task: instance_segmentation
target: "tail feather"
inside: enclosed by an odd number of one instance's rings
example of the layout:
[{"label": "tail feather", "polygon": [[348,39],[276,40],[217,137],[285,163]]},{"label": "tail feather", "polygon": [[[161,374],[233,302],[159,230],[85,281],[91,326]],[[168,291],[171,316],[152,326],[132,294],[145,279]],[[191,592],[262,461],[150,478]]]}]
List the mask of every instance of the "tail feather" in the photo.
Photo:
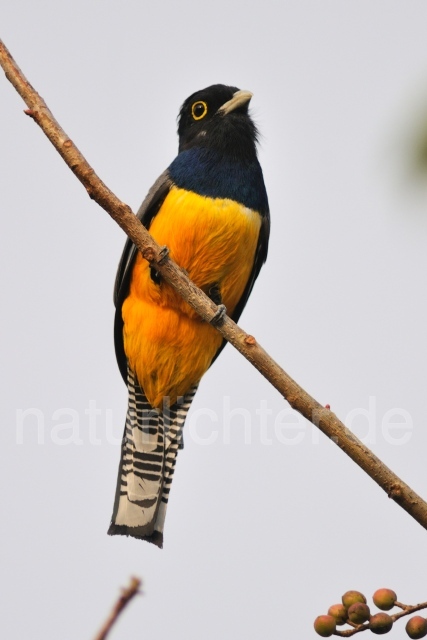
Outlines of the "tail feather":
[{"label": "tail feather", "polygon": [[162,548],[163,538],[163,529],[168,499],[178,452],[182,445],[182,430],[187,413],[197,388],[197,384],[171,407],[165,406],[162,411],[152,408],[135,378],[132,371],[128,368],[128,382],[129,400],[113,514],[108,534],[113,535],[127,535],[148,540]]}]

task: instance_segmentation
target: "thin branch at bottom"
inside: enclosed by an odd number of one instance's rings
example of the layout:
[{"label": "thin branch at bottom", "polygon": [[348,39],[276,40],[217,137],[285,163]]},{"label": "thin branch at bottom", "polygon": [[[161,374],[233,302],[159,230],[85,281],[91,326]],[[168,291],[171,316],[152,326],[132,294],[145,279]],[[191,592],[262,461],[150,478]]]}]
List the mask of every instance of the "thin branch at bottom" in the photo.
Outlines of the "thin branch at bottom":
[{"label": "thin branch at bottom", "polygon": [[105,640],[109,632],[123,610],[134,597],[136,595],[140,593],[139,589],[141,585],[141,580],[132,576],[129,586],[123,590],[119,598],[115,604],[109,616],[101,629],[95,638],[95,640]]}]

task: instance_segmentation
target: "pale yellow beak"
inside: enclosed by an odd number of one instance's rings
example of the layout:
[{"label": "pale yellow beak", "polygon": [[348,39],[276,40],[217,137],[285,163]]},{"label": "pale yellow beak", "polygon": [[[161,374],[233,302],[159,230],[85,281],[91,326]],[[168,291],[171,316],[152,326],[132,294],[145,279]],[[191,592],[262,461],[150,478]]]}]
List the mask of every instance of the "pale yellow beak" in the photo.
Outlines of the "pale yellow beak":
[{"label": "pale yellow beak", "polygon": [[218,113],[227,114],[244,105],[249,102],[253,95],[250,91],[240,90],[235,92],[232,98],[224,104],[218,109]]}]

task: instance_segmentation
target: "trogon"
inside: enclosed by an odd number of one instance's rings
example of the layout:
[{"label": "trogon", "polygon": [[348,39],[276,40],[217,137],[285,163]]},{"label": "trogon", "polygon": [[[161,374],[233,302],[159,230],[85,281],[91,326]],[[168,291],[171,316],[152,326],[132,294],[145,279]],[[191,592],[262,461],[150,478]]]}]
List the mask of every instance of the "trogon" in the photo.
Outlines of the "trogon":
[{"label": "trogon", "polygon": [[[179,152],[177,156],[152,187],[137,214],[142,223],[159,244],[168,248],[170,256],[216,304],[225,306],[228,314],[235,322],[239,319],[267,254],[270,226],[269,206],[261,168],[257,156],[257,129],[248,112],[251,93],[234,87],[217,84],[192,94],[183,104],[178,117]],[[140,254],[132,242],[128,239],[119,265],[115,285],[115,343],[118,365],[128,390],[129,398],[114,507],[109,533],[144,539],[162,547],[165,515],[178,451],[182,446],[184,421],[200,380],[225,345],[225,341],[212,325],[202,319]]]}]

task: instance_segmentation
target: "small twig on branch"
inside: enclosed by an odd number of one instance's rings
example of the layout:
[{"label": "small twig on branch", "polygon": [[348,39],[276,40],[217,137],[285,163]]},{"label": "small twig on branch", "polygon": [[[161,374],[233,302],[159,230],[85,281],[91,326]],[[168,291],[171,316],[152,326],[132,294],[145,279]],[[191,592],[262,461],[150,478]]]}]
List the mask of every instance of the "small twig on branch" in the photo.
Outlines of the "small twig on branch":
[{"label": "small twig on branch", "polygon": [[[141,252],[143,256],[179,293],[200,315],[204,320],[210,322],[219,309],[210,299],[189,280],[183,270],[162,254],[160,248],[127,205],[120,201],[97,176],[94,171],[54,118],[46,104],[29,83],[14,61],[4,44],[0,40],[0,62],[9,80],[28,106],[27,112],[41,128],[93,199],[117,222]],[[315,425],[346,453],[357,464],[398,504],[404,509],[420,524],[427,529],[427,503],[386,466],[339,420],[335,414],[315,400],[296,383],[262,348],[253,337],[242,330],[230,318],[226,317],[214,328],[249,360],[282,395],[294,409]]]},{"label": "small twig on branch", "polygon": [[94,639],[97,640],[105,640],[110,630],[123,610],[134,597],[136,595],[140,593],[139,589],[141,585],[141,580],[132,576],[129,586],[127,588],[123,589],[121,594],[114,606],[109,616],[101,629]]},{"label": "small twig on branch", "polygon": [[396,606],[400,608],[405,611],[410,607],[410,605],[406,605],[402,603],[396,601],[394,604]]}]

